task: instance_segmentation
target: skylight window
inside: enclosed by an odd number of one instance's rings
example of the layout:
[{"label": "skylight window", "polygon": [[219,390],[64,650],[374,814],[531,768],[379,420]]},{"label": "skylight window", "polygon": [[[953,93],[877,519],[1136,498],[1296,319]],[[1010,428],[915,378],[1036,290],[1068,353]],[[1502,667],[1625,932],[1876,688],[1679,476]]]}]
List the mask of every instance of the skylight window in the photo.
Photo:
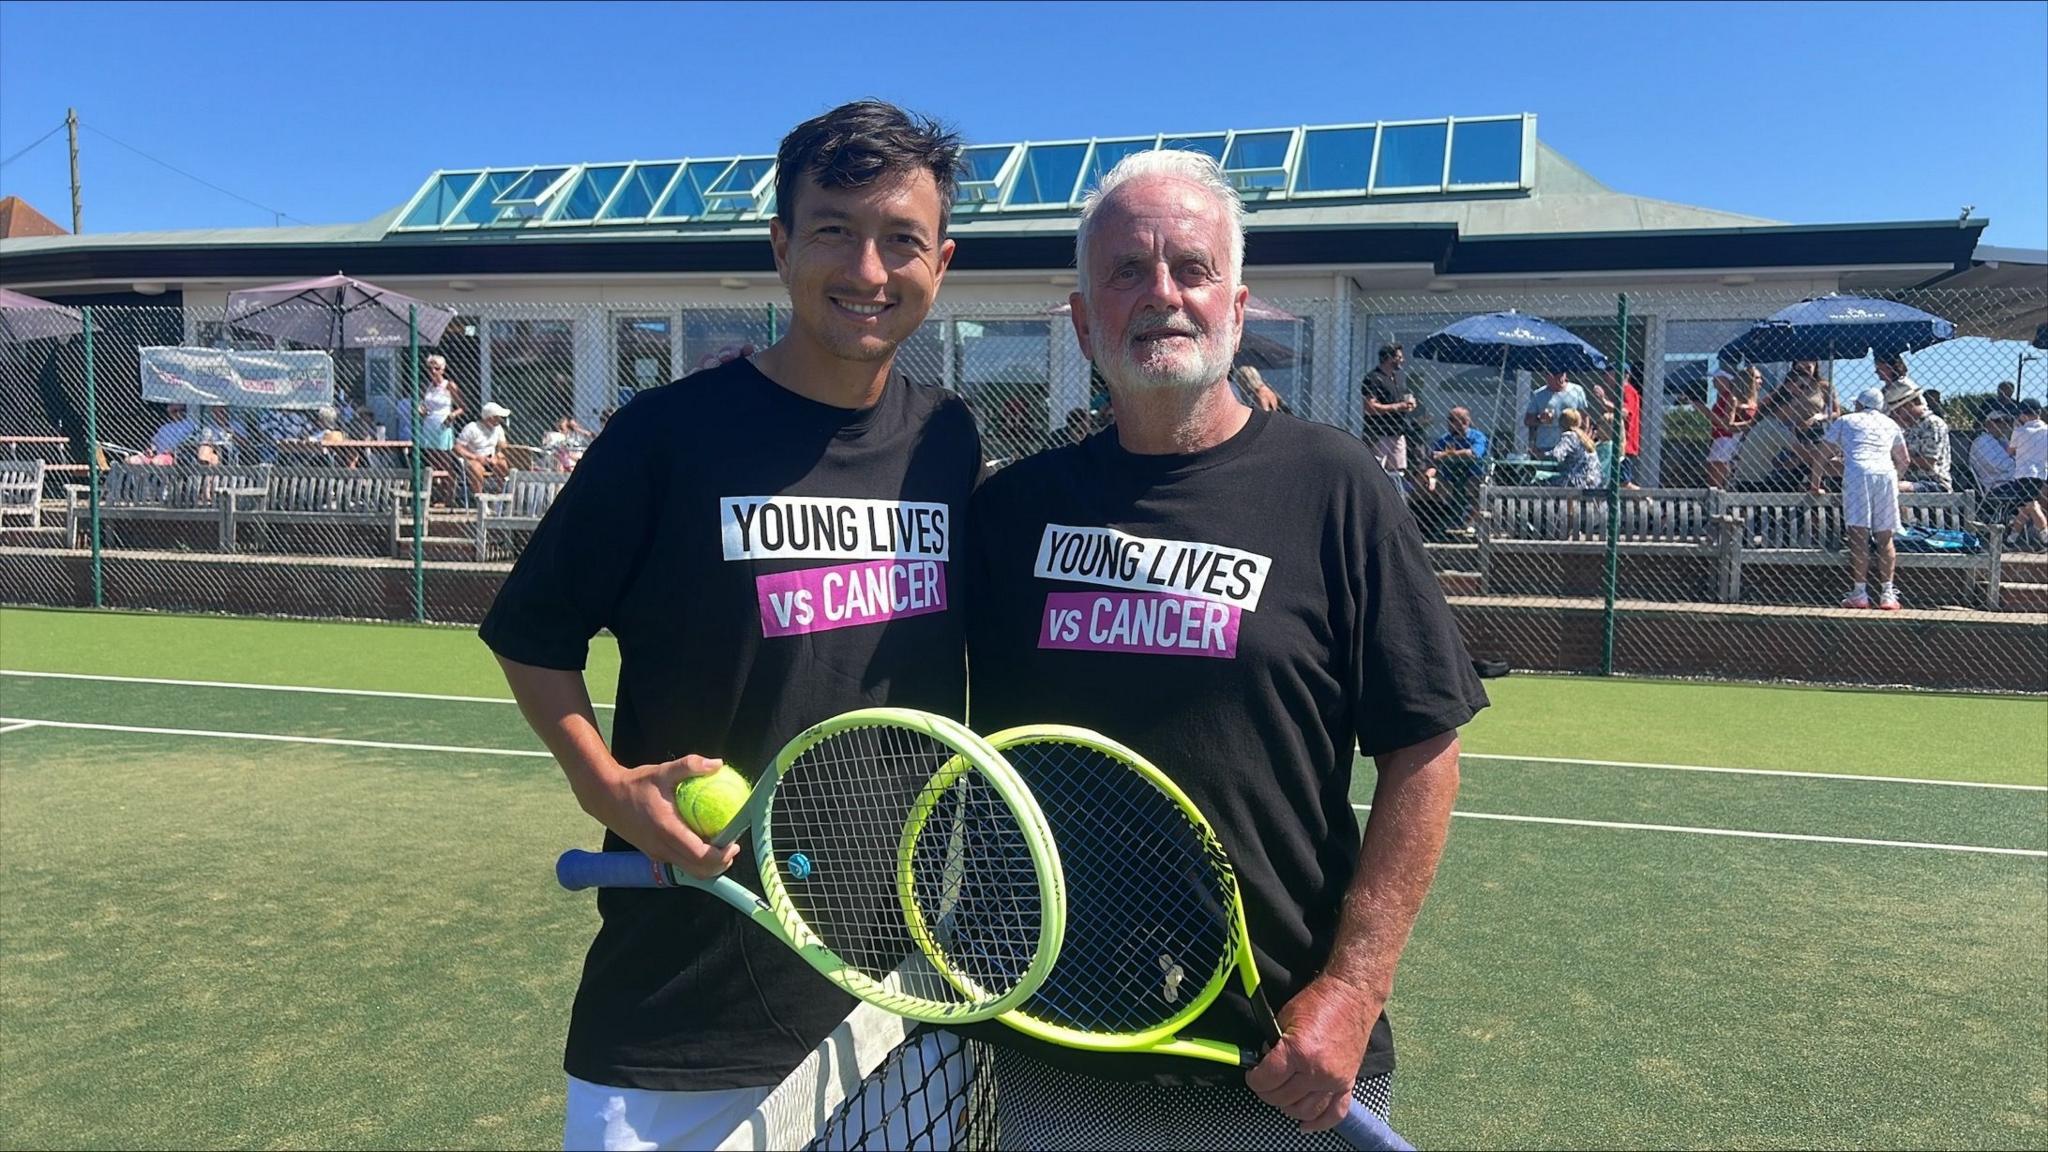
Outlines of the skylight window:
[{"label": "skylight window", "polygon": [[1288,182],[1287,160],[1293,137],[1293,132],[1284,130],[1235,134],[1223,161],[1225,174],[1240,191],[1264,191],[1285,190]]},{"label": "skylight window", "polygon": [[1089,143],[1085,142],[1058,144],[1034,144],[1027,147],[1005,204],[1012,207],[1030,206],[1067,205],[1072,199]]},{"label": "skylight window", "polygon": [[572,183],[567,193],[557,197],[559,207],[554,217],[555,221],[573,221],[580,222],[594,220],[605,203],[618,187],[627,170],[624,164],[586,168]]},{"label": "skylight window", "polygon": [[654,206],[669,186],[680,166],[675,162],[665,163],[640,163],[633,166],[611,203],[604,208],[602,218],[607,221],[645,218],[651,214]]},{"label": "skylight window", "polygon": [[1301,156],[1296,164],[1293,192],[1365,191],[1368,186],[1376,131],[1372,126],[1310,130],[1304,134]]},{"label": "skylight window", "polygon": [[1442,190],[1449,128],[1444,120],[1417,124],[1382,125],[1378,164],[1372,187],[1377,192],[1402,191],[1428,192]]},{"label": "skylight window", "polygon": [[465,196],[482,174],[478,172],[440,174],[433,179],[399,226],[406,228],[436,227],[448,221]]},{"label": "skylight window", "polygon": [[993,204],[1001,197],[1001,180],[1010,158],[1017,150],[1016,145],[994,145],[964,148],[961,154],[961,174],[956,185],[955,204]]}]

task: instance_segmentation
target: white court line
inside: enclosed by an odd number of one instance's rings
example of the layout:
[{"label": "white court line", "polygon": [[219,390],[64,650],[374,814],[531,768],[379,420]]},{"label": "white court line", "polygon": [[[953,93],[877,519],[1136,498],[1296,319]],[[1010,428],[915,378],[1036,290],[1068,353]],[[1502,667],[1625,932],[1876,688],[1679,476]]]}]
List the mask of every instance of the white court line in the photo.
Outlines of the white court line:
[{"label": "white court line", "polygon": [[351,739],[108,724],[0,717],[0,724],[15,724],[64,729],[304,744],[396,750],[536,758],[552,758],[552,754],[544,750],[502,749],[467,746],[450,746]]},{"label": "white court line", "polygon": [[[123,676],[0,669],[0,676],[230,689],[369,697],[463,703],[498,704],[516,704],[511,698],[437,694],[358,689]],[[594,703],[596,709],[611,709],[614,704]]]},{"label": "white court line", "polygon": [[36,722],[32,721],[23,721],[8,724],[4,727],[0,727],[0,734],[17,731],[37,726]]},{"label": "white court line", "polygon": [[1461,752],[1460,760],[1517,761],[1556,764],[1651,769],[1673,771],[1771,776],[1847,781],[1911,784],[2036,792],[2048,792],[2048,786],[1867,775],[1691,765],[1550,757],[1531,757]]},{"label": "white court line", "polygon": [[[1542,763],[1847,781],[1938,786],[2048,793],[2048,786],[1867,775],[1606,760],[1474,753],[1464,752],[1460,760]],[[434,694],[394,691],[174,679],[0,669],[0,676],[302,693],[483,704],[516,704],[511,698]],[[612,709],[614,704],[594,703],[596,709]]]},{"label": "white court line", "polygon": [[[2048,851],[2027,849],[1898,841],[1619,822],[1457,811],[1452,815],[1471,819],[1629,830],[1655,831],[1729,837],[1937,850],[1964,853],[2048,857]],[[38,726],[65,729],[399,750],[537,758],[551,758],[547,751],[416,744],[349,739],[89,723],[0,717],[0,725]],[[1354,810],[1370,811],[1370,804],[1353,804]]]},{"label": "white court line", "polygon": [[[1625,830],[1653,831],[1738,838],[1935,850],[1964,853],[2005,855],[2048,859],[2048,851],[2031,849],[1887,840],[1651,824],[1459,811],[1454,811],[1452,816],[1471,819]],[[1352,804],[1353,809],[1363,812],[1371,810],[1369,804]]]}]

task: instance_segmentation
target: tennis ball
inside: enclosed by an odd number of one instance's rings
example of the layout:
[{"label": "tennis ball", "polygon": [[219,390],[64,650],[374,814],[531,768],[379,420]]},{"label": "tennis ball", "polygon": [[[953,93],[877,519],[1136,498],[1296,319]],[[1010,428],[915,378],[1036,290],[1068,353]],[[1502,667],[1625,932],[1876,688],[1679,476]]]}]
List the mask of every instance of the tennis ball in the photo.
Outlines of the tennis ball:
[{"label": "tennis ball", "polygon": [[750,796],[751,786],[746,778],[729,766],[723,766],[713,773],[689,778],[678,785],[675,794],[677,809],[685,824],[700,836],[710,837],[723,829],[742,811]]}]

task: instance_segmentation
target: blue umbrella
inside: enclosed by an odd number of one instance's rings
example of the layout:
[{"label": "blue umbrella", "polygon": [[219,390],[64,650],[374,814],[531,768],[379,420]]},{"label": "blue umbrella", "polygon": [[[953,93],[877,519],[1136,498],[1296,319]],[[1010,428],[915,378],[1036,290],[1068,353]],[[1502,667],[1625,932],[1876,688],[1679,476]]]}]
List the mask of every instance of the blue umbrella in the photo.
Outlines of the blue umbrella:
[{"label": "blue umbrella", "polygon": [[1950,321],[1895,301],[1831,294],[1790,306],[1757,323],[1721,350],[1721,355],[1755,363],[1775,363],[1799,360],[1858,359],[1872,352],[1895,353],[1916,350],[1953,338],[1956,330]]},{"label": "blue umbrella", "polygon": [[1512,311],[1466,317],[1425,338],[1415,349],[1416,356],[1440,362],[1492,366],[1507,370],[1584,372],[1607,370],[1608,362],[1602,353],[1573,333],[1545,319]]}]

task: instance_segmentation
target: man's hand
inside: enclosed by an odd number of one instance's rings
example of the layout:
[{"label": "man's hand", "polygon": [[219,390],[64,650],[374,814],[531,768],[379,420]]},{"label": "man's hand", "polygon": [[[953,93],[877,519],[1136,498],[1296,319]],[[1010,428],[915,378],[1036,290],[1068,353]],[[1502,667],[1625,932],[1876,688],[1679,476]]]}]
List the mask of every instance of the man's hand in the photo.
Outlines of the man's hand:
[{"label": "man's hand", "polygon": [[663,763],[628,769],[622,766],[606,776],[603,786],[579,798],[586,811],[652,859],[677,866],[698,879],[712,879],[727,870],[739,852],[737,844],[721,849],[711,846],[682,821],[675,804],[675,788],[685,779],[718,771],[723,761],[690,755]]},{"label": "man's hand", "polygon": [[1305,1133],[1333,1128],[1349,1111],[1353,1082],[1367,1049],[1371,1031],[1383,1006],[1378,997],[1325,973],[1308,984],[1277,1013],[1284,1038],[1246,1077],[1247,1084],[1260,1098],[1300,1122]]}]

